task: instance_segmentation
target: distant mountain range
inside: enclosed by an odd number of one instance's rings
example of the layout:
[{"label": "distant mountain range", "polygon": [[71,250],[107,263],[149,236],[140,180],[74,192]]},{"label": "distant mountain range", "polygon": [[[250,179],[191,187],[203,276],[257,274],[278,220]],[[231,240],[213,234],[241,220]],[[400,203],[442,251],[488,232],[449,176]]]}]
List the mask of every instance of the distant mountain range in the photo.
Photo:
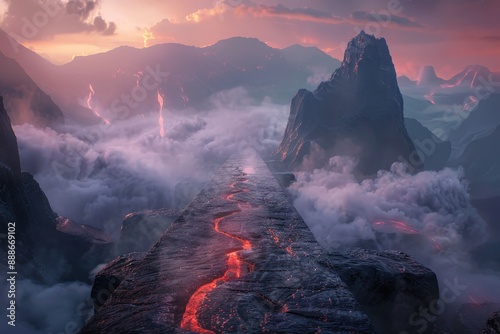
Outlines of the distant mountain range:
[{"label": "distant mountain range", "polygon": [[200,48],[173,43],[157,45],[143,49],[128,47],[120,47],[105,53],[81,57],[77,57],[69,63],[61,66],[51,64],[30,50],[18,44],[15,52],[12,46],[15,42],[3,32],[0,32],[0,50],[10,57],[15,59],[44,91],[49,93],[63,111],[66,117],[82,122],[95,122],[100,120],[97,114],[90,111],[88,107],[94,109],[105,118],[119,118],[125,115],[136,115],[158,110],[158,93],[163,97],[165,109],[178,110],[192,107],[203,108],[209,106],[209,98],[219,92],[239,87],[247,89],[249,95],[258,103],[266,97],[277,103],[285,103],[302,87],[314,87],[336,68],[340,65],[339,61],[330,57],[319,49],[294,45],[284,49],[272,48],[257,39],[237,37],[221,41],[211,46]]},{"label": "distant mountain range", "polygon": [[[331,80],[330,74],[342,64],[318,49],[296,45],[283,49],[272,48],[257,39],[236,37],[202,48],[169,43],[142,49],[123,46],[102,54],[78,57],[69,63],[61,66],[54,65],[31,50],[19,44],[7,34],[0,30],[0,95],[4,95],[4,103],[13,125],[27,122],[42,127],[49,126],[54,127],[66,120],[84,124],[94,124],[105,119],[114,119],[157,111],[159,107],[158,94],[164,99],[164,108],[171,111],[195,108],[209,108],[218,93],[240,87],[245,88],[250,98],[259,104],[266,97],[275,103],[286,104],[300,88],[315,89],[320,82]],[[416,82],[404,76],[397,78],[403,96],[404,117],[410,119],[406,125],[411,138],[435,138],[442,150],[425,164],[425,168],[437,169],[448,155],[448,146],[441,146],[448,139],[452,147],[449,165],[455,165],[461,161],[470,161],[473,152],[469,151],[467,160],[462,155],[471,143],[490,135],[500,123],[498,104],[500,100],[500,75],[481,65],[471,65],[448,80],[439,78],[432,66],[423,67]],[[323,85],[321,91],[326,93],[328,85]]]}]

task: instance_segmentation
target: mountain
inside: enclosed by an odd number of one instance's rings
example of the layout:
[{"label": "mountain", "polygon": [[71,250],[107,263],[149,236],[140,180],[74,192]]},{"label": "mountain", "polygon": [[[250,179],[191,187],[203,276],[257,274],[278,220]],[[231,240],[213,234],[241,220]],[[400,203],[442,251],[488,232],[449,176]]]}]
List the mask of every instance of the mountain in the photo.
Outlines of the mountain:
[{"label": "mountain", "polygon": [[428,75],[432,78],[426,80],[428,89],[426,93],[428,99],[434,103],[439,104],[445,104],[449,105],[456,104],[464,105],[464,107],[470,108],[470,104],[474,104],[492,94],[496,94],[500,93],[500,73],[492,71],[486,67],[479,65],[469,65],[461,72],[447,80],[434,80],[432,74]]},{"label": "mountain", "polygon": [[[99,121],[99,117],[87,107],[90,107],[110,120],[158,110],[158,92],[165,100],[164,108],[171,110],[180,110],[192,107],[207,107],[210,103],[209,98],[219,92],[239,87],[245,88],[250,96],[258,102],[268,96],[273,102],[284,103],[302,86],[315,85],[319,78],[332,71],[338,66],[338,62],[318,49],[293,46],[282,50],[270,47],[257,39],[236,37],[201,48],[172,43],[155,45],[144,49],[122,47],[100,54],[76,57],[73,61],[59,67],[54,73],[59,82],[51,83],[50,91],[54,92],[54,98],[68,117],[86,122]],[[310,67],[310,60],[318,61],[318,66]],[[90,85],[95,92],[89,101]]]},{"label": "mountain", "polygon": [[477,65],[468,65],[464,70],[446,81],[446,86],[456,87],[460,86],[467,87],[471,88],[476,87],[483,85],[488,82],[489,77],[491,76],[495,79],[498,79],[500,73],[493,73],[491,70],[484,66],[475,64]]},{"label": "mountain", "polygon": [[448,141],[444,141],[435,136],[432,132],[415,119],[409,118],[405,118],[405,124],[409,135],[416,147],[417,152],[424,164],[424,170],[441,170],[446,164],[451,154],[451,143]]},{"label": "mountain", "polygon": [[491,150],[497,148],[500,141],[500,125],[498,125],[493,132],[486,136],[475,140],[468,144],[459,158],[452,164],[464,167],[466,177],[470,180],[471,194],[472,196],[481,198],[499,196],[500,194],[500,157]]},{"label": "mountain", "polygon": [[404,75],[397,78],[398,82],[398,85],[401,87],[412,87],[416,86],[417,82],[412,80],[408,77]]},{"label": "mountain", "polygon": [[8,111],[13,124],[17,124],[29,123],[40,127],[55,126],[64,122],[63,114],[57,105],[52,101],[51,97],[44,93],[15,60],[7,57],[0,52],[0,94],[4,99],[5,106]]},{"label": "mountain", "polygon": [[35,82],[41,89],[50,94],[54,93],[48,89],[56,78],[57,71],[58,67],[39,55],[35,52],[23,46],[20,42],[22,37],[16,36],[19,40],[18,41],[0,28],[0,52],[4,54],[7,57],[15,60]]},{"label": "mountain", "polygon": [[62,110],[66,118],[85,124],[95,123],[106,120],[121,119],[158,110],[158,92],[164,99],[164,108],[171,110],[181,110],[192,107],[209,107],[210,97],[222,91],[242,87],[258,102],[267,97],[277,103],[286,103],[301,86],[313,88],[339,65],[339,61],[330,57],[319,49],[294,45],[282,50],[270,47],[257,39],[236,37],[220,41],[212,45],[200,48],[173,43],[155,45],[144,49],[123,46],[104,53],[76,57],[69,63],[59,66],[53,64],[18,43],[5,32],[0,31],[0,52],[17,61],[38,86],[49,95]]},{"label": "mountain", "polygon": [[500,114],[498,111],[498,107],[500,104],[500,94],[493,94],[478,102],[477,106],[471,111],[461,110],[461,113],[457,113],[448,118],[448,122],[454,124],[454,129],[449,133],[448,139],[453,143],[454,154],[453,158],[462,153],[466,146],[475,140],[489,135],[500,123]]},{"label": "mountain", "polygon": [[[329,81],[321,83],[313,93],[301,88],[292,101],[288,123],[283,140],[276,155],[289,168],[300,168],[305,161],[318,167],[326,163],[333,155],[351,155],[360,160],[356,170],[363,175],[373,175],[382,169],[389,169],[392,163],[398,161],[410,161],[410,155],[415,152],[415,148],[405,128],[403,112],[403,100],[397,82],[396,73],[385,39],[378,39],[362,32],[348,44],[341,67],[334,72]],[[421,161],[414,161],[417,165],[421,165]]]},{"label": "mountain", "polygon": [[422,86],[434,85],[432,86],[444,84],[445,80],[436,76],[435,70],[433,66],[425,66],[421,68],[417,81],[417,85]]}]

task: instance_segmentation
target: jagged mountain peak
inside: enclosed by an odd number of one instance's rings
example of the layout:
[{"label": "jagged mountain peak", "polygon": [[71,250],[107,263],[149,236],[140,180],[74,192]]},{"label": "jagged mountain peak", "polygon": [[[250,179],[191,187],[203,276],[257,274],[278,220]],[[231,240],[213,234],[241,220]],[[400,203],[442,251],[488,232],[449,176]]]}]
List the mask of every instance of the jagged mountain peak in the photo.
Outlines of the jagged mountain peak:
[{"label": "jagged mountain peak", "polygon": [[358,172],[362,175],[374,175],[379,169],[389,169],[393,162],[407,160],[415,149],[405,129],[403,113],[403,99],[398,86],[396,73],[386,41],[382,38],[377,38],[362,31],[349,42],[341,65],[328,81],[321,83],[313,93],[301,89],[292,101],[289,120],[284,138],[276,154],[290,169],[311,168],[303,165],[303,158],[311,155],[315,146],[323,153],[313,167],[317,168],[326,163],[329,157],[337,155],[350,155],[358,159]]},{"label": "jagged mountain peak", "polygon": [[366,68],[372,68],[372,63],[377,63],[380,69],[385,71],[389,71],[395,75],[395,71],[386,41],[384,38],[376,38],[375,36],[367,34],[363,31],[362,31],[349,42],[346,48],[341,66],[333,75],[332,78],[344,78],[359,75]]}]

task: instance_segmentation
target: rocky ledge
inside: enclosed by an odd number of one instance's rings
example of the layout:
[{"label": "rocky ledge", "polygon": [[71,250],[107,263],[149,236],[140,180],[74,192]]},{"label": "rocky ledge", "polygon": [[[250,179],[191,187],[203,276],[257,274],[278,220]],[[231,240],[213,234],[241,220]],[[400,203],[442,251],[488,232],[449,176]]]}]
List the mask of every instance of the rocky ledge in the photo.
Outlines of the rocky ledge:
[{"label": "rocky ledge", "polygon": [[[312,234],[260,157],[253,154],[228,159],[212,180],[170,226],[162,237],[141,260],[142,255],[125,256],[112,262],[99,274],[94,285],[96,292],[110,281],[110,276],[121,282],[80,333],[168,333],[193,332],[212,333],[261,332],[284,333],[315,333],[319,332],[348,333],[386,333],[380,323],[393,321],[392,317],[406,314],[439,294],[435,274],[405,254],[393,252],[354,251],[343,254],[325,252],[315,240]],[[409,307],[400,312],[396,306],[403,302]],[[403,320],[401,326],[390,331],[396,334],[406,326]],[[388,312],[375,312],[376,305],[380,305]]]}]

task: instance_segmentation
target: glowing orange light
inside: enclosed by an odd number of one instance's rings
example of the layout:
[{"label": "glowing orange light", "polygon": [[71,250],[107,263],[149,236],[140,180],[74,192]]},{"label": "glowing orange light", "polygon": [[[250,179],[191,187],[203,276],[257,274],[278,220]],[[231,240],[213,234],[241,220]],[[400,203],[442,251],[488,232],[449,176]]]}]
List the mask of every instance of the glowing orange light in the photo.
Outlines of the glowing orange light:
[{"label": "glowing orange light", "polygon": [[[187,304],[181,322],[180,326],[182,329],[204,334],[213,334],[215,332],[202,328],[198,320],[197,314],[202,305],[205,300],[207,295],[219,285],[232,279],[239,278],[246,272],[245,268],[248,268],[244,262],[240,259],[239,252],[242,250],[248,250],[252,248],[250,241],[238,236],[225,232],[220,229],[220,225],[221,221],[229,217],[237,214],[246,208],[240,203],[238,203],[239,210],[229,212],[222,216],[214,219],[214,230],[218,233],[222,234],[230,238],[240,241],[242,244],[242,249],[228,253],[226,262],[227,266],[227,269],[222,277],[217,278],[211,282],[202,286],[192,295]],[[233,198],[237,193],[248,192],[247,188],[226,196],[226,200],[231,201],[235,201]],[[236,181],[230,185],[231,188],[235,188]]]},{"label": "glowing orange light", "polygon": [[110,121],[103,117],[102,116],[98,111],[92,108],[91,104],[95,91],[92,85],[90,83],[89,86],[89,94],[87,98],[87,107],[100,119],[107,125],[111,125]]},{"label": "glowing orange light", "polygon": [[[395,230],[404,234],[415,234],[424,235],[418,231],[414,229],[404,222],[400,221],[392,220],[387,220],[385,221],[377,221],[372,223],[372,226],[381,228],[387,227],[391,229]],[[437,242],[434,237],[430,236],[431,237],[428,237],[433,243],[436,249],[436,250],[440,251],[441,249],[440,245]]]},{"label": "glowing orange light", "polygon": [[165,135],[164,127],[163,110],[164,99],[163,98],[158,89],[158,97],[157,99],[160,107],[159,112],[159,120],[160,132],[160,136],[163,138]]}]

